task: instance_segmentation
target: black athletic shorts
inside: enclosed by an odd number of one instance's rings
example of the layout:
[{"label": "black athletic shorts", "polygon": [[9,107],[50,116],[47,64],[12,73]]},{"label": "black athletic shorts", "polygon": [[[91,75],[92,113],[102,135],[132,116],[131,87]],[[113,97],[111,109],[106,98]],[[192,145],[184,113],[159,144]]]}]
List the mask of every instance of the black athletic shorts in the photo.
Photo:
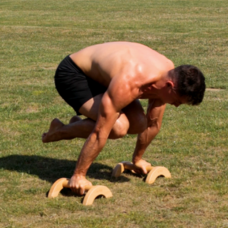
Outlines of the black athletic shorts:
[{"label": "black athletic shorts", "polygon": [[55,78],[54,76],[55,81],[55,85],[58,92],[63,99],[76,111],[77,115],[82,115],[79,112],[80,107],[87,101],[92,98],[99,94],[103,94],[107,89],[106,87],[100,84],[84,74],[84,73],[73,61],[68,55],[59,65],[56,71]]}]

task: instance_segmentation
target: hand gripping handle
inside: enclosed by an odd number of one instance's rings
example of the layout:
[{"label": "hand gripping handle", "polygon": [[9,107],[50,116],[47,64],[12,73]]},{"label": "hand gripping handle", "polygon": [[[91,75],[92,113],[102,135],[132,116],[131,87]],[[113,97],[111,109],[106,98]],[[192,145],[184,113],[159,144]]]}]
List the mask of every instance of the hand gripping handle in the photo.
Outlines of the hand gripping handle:
[{"label": "hand gripping handle", "polygon": [[[108,198],[112,197],[112,194],[110,190],[105,186],[98,185],[96,186],[85,186],[85,190],[88,191],[85,196],[83,201],[83,205],[92,205],[95,199],[96,198],[100,195],[102,195],[106,198]],[[65,178],[60,178],[53,184],[49,192],[48,197],[49,198],[53,198],[57,197],[60,191],[64,188],[70,188],[69,183],[69,179]]]}]

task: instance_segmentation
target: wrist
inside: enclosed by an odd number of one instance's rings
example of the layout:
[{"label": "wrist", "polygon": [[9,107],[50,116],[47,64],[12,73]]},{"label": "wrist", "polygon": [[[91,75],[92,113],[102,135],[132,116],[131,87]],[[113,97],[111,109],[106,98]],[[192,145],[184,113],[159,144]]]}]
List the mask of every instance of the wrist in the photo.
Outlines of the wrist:
[{"label": "wrist", "polygon": [[73,174],[74,177],[81,178],[85,178],[86,176],[86,172],[83,172],[79,170],[75,169],[75,170]]},{"label": "wrist", "polygon": [[74,174],[73,174],[71,178],[73,180],[78,181],[82,181],[86,179],[86,177],[82,175]]},{"label": "wrist", "polygon": [[142,159],[141,156],[133,156],[132,161],[133,164],[135,164]]}]

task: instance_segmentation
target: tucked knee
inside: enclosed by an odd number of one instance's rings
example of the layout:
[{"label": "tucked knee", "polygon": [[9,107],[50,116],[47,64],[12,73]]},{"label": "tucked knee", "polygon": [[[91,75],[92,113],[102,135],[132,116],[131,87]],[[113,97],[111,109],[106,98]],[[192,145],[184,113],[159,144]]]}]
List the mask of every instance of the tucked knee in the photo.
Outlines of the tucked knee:
[{"label": "tucked knee", "polygon": [[117,120],[116,123],[115,123],[111,133],[112,133],[112,137],[110,138],[115,139],[124,137],[127,133],[129,128],[129,122],[127,121],[123,121]]}]

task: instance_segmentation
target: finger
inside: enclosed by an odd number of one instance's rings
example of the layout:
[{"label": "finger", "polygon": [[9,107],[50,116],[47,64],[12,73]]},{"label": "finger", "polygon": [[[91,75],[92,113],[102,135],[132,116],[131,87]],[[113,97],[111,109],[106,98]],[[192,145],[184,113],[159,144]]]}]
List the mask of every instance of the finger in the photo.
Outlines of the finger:
[{"label": "finger", "polygon": [[138,168],[134,170],[135,173],[139,175],[142,175],[143,173],[143,169],[142,168]]},{"label": "finger", "polygon": [[76,193],[76,194],[80,196],[81,195],[80,192],[81,187],[79,186],[77,186]]},{"label": "finger", "polygon": [[73,193],[77,194],[77,189],[74,187],[72,187],[70,188]]},{"label": "finger", "polygon": [[92,186],[92,183],[90,181],[88,184],[89,188],[93,187]]},{"label": "finger", "polygon": [[75,194],[78,194],[79,190],[79,186],[78,185],[74,185],[74,184],[70,186],[71,191]]},{"label": "finger", "polygon": [[79,195],[84,195],[85,193],[85,189],[81,187],[79,190]]},{"label": "finger", "polygon": [[146,176],[147,172],[147,169],[144,167],[142,167],[142,171],[144,175],[145,174]]}]

